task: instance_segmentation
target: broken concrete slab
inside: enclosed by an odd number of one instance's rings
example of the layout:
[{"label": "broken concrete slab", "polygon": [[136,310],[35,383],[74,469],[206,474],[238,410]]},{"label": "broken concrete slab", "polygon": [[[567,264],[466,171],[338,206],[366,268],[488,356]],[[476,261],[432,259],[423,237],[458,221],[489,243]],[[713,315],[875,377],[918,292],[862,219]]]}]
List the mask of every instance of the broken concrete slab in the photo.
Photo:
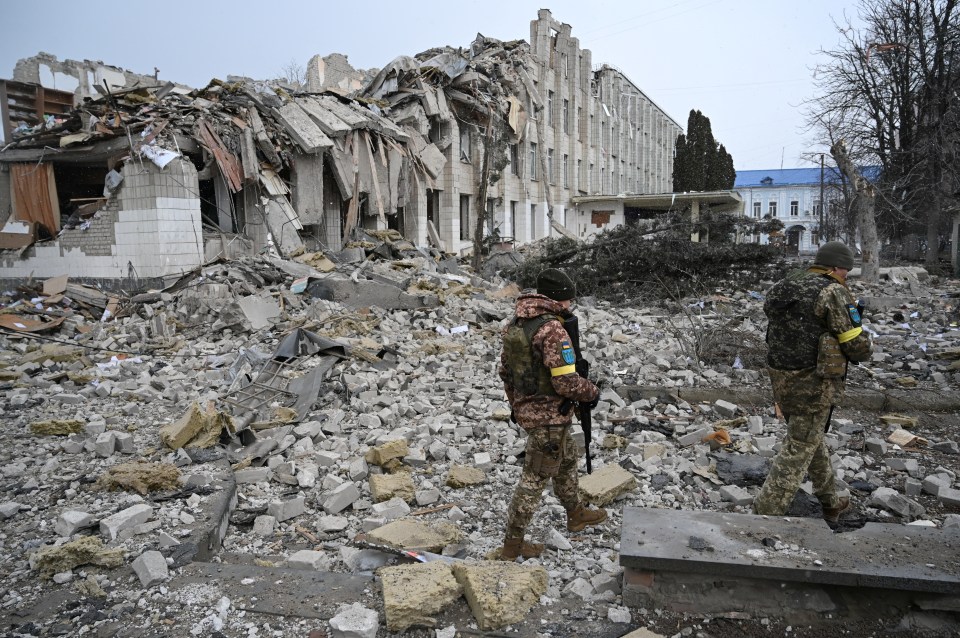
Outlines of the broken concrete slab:
[{"label": "broken concrete slab", "polygon": [[377,528],[369,532],[368,536],[371,542],[383,544],[401,549],[412,550],[423,550],[438,553],[446,546],[459,542],[461,534],[458,528],[454,525],[445,521],[435,521],[428,523],[406,519],[401,519]]},{"label": "broken concrete slab", "polygon": [[132,566],[143,587],[149,588],[166,580],[169,575],[168,567],[165,557],[158,551],[146,551],[133,561]]},{"label": "broken concrete slab", "polygon": [[454,576],[450,565],[441,561],[426,563],[383,567],[377,571],[382,587],[387,627],[389,631],[404,631],[412,626],[435,627],[437,623],[434,617],[462,596],[462,587]]},{"label": "broken concrete slab", "polygon": [[618,465],[610,464],[597,469],[591,474],[581,477],[579,481],[579,489],[584,500],[597,506],[601,507],[613,502],[616,498],[637,488],[637,481],[635,476]]},{"label": "broken concrete slab", "polygon": [[379,629],[378,615],[376,611],[365,607],[358,602],[351,605],[343,606],[337,614],[329,620],[330,630],[330,638],[375,638]]},{"label": "broken concrete slab", "polygon": [[406,309],[429,308],[439,306],[439,298],[432,293],[411,294],[394,286],[378,282],[365,280],[353,281],[351,279],[329,276],[311,281],[306,291],[315,298],[338,302],[350,308],[361,308],[373,306],[395,310]]},{"label": "broken concrete slab", "polygon": [[206,410],[201,409],[200,405],[195,401],[182,416],[177,420],[160,428],[159,434],[162,442],[171,449],[190,447],[206,448],[211,446],[218,441],[222,431],[234,432],[233,420],[229,415],[216,409],[212,404],[208,405]]},{"label": "broken concrete slab", "polygon": [[[872,587],[955,594],[960,592],[960,574],[944,563],[943,557],[953,554],[952,539],[935,528],[904,528],[896,524],[868,523],[862,528],[837,535],[821,521],[816,519],[771,517],[713,512],[664,510],[651,508],[626,508],[622,527],[620,564],[627,568],[649,573],[664,571],[721,577],[735,577],[804,583]],[[799,550],[779,550],[763,544],[763,538],[779,539],[784,546],[796,545]],[[690,537],[702,538],[712,551],[698,551],[690,546]],[[883,561],[871,560],[881,550],[888,558]]]},{"label": "broken concrete slab", "polygon": [[546,591],[548,583],[548,574],[542,566],[531,566],[499,561],[481,563],[458,563],[453,565],[453,574],[462,587],[467,601],[480,629],[484,631],[498,629],[522,620]]},{"label": "broken concrete slab", "polygon": [[100,522],[100,533],[106,536],[111,540],[115,540],[120,532],[129,529],[146,522],[153,516],[153,509],[150,505],[143,503],[138,503],[103,519]]},{"label": "broken concrete slab", "polygon": [[396,439],[398,440],[389,441],[368,451],[364,457],[367,463],[382,466],[394,459],[401,459],[409,454],[409,447],[407,441],[403,439]]},{"label": "broken concrete slab", "polygon": [[911,520],[925,513],[925,508],[915,501],[903,495],[891,488],[886,487],[882,487],[873,491],[869,500],[868,505],[890,511],[908,520]]},{"label": "broken concrete slab", "polygon": [[275,299],[252,295],[240,298],[237,302],[244,314],[250,324],[251,329],[255,331],[268,327],[272,324],[271,320],[280,317],[281,313],[280,307]]}]

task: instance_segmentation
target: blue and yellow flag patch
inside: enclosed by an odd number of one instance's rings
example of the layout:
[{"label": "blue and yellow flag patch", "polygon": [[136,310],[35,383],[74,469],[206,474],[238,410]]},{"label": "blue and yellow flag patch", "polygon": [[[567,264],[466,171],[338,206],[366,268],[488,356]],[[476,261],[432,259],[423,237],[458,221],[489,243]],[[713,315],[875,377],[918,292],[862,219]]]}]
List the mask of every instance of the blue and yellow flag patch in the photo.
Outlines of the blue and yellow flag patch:
[{"label": "blue and yellow flag patch", "polygon": [[563,360],[566,364],[571,365],[576,362],[576,357],[575,352],[570,342],[565,339],[561,344],[561,355]]},{"label": "blue and yellow flag patch", "polygon": [[856,305],[852,304],[847,304],[847,307],[850,318],[854,326],[860,326],[862,321],[860,313]]}]

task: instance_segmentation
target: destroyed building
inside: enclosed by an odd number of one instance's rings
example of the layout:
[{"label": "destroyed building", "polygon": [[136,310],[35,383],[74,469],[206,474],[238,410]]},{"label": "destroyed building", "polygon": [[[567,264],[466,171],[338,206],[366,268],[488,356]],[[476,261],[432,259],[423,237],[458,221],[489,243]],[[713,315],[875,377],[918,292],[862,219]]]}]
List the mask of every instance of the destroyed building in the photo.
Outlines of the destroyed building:
[{"label": "destroyed building", "polygon": [[[308,250],[339,251],[356,228],[394,230],[414,245],[462,255],[473,251],[478,221],[486,238],[522,244],[555,234],[583,237],[624,220],[623,209],[604,200],[577,206],[575,197],[670,192],[674,143],[681,127],[614,66],[594,66],[590,52],[546,9],[531,24],[530,41],[504,42],[479,35],[468,48],[445,47],[395,59],[356,92],[340,58],[313,59],[308,74],[308,88],[329,87],[313,94],[256,82],[213,82],[188,94],[180,87],[96,63],[58,63],[46,53],[19,65],[4,90],[35,92],[18,98],[34,107],[33,115],[4,106],[4,120],[13,125],[0,158],[0,261],[5,279],[70,275],[135,289],[169,281],[218,256],[275,250],[286,257]],[[43,87],[47,75],[63,84],[63,76],[76,81],[76,109],[64,108],[62,96]]]}]

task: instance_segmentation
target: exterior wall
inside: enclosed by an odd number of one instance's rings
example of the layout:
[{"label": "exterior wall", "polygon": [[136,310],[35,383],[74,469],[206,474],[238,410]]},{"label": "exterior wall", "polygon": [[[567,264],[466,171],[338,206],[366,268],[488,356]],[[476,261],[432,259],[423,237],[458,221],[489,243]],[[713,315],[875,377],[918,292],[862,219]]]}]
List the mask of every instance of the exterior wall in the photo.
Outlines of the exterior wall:
[{"label": "exterior wall", "polygon": [[[522,245],[558,233],[549,225],[546,188],[550,189],[554,220],[582,237],[601,231],[590,223],[589,209],[580,210],[570,201],[574,196],[628,193],[643,194],[671,192],[675,140],[683,129],[616,68],[605,65],[593,68],[591,51],[580,48],[579,40],[571,36],[571,26],[553,19],[550,10],[542,9],[530,27],[531,54],[536,64],[530,73],[544,108],[538,114],[529,102],[524,106],[530,118],[524,138],[517,147],[518,166],[505,168],[502,179],[491,187],[487,197],[495,199],[495,228],[498,234]],[[453,143],[444,151],[448,162],[437,185],[441,193],[441,236],[449,250],[456,252],[472,250],[472,239],[460,240],[460,194],[470,195],[472,221],[479,203],[475,200],[482,160],[482,142],[478,133],[473,132],[470,164],[460,159],[460,134],[453,130]],[[552,152],[553,158],[551,174],[544,176],[539,154]],[[610,224],[623,222],[622,206]],[[532,166],[531,145],[536,147],[537,161]],[[511,213],[511,202],[516,202],[516,224]]]},{"label": "exterior wall", "polygon": [[91,86],[96,85],[102,88],[105,80],[112,90],[130,88],[138,86],[157,86],[165,84],[166,80],[159,80],[153,76],[140,74],[96,61],[58,60],[56,56],[48,53],[41,53],[35,56],[17,61],[12,80],[38,84],[47,88],[74,92],[76,105],[87,97],[95,97],[99,95]]},{"label": "exterior wall", "polygon": [[203,243],[196,169],[189,160],[181,159],[170,163],[163,171],[149,163],[128,162],[122,169],[123,183],[115,199],[93,219],[87,230],[64,230],[56,240],[34,245],[21,258],[3,257],[0,262],[4,278],[51,277],[66,273],[77,279],[120,279],[135,277],[141,280],[151,280],[180,275],[199,266],[203,258]]}]

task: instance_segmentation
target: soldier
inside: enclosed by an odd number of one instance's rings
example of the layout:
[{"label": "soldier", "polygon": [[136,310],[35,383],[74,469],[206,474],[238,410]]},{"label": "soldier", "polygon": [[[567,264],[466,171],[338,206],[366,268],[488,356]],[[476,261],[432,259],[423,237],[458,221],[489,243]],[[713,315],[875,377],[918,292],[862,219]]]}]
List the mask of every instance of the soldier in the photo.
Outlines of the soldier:
[{"label": "soldier", "polygon": [[838,523],[840,514],[850,508],[849,498],[837,496],[834,471],[824,439],[834,408],[843,398],[847,363],[867,360],[871,353],[871,342],[861,326],[861,310],[846,286],[846,277],[854,262],[853,251],[840,241],[830,241],[818,250],[813,266],[806,270],[793,271],[770,289],[763,309],[768,319],[767,338],[769,371],[775,400],[787,421],[787,435],[753,506],[756,514],[784,515],[805,475],[809,474],[816,495],[822,505],[824,519],[832,528]]},{"label": "soldier", "polygon": [[[567,511],[567,530],[577,532],[606,520],[607,511],[587,509],[579,500],[577,469],[578,459],[576,447],[569,431],[572,420],[571,402],[583,402],[594,407],[599,397],[598,387],[575,372],[576,359],[569,335],[563,327],[563,318],[570,315],[570,307],[575,296],[575,283],[558,269],[546,269],[537,278],[537,294],[526,292],[518,298],[514,317],[503,332],[503,348],[499,370],[514,419],[528,433],[523,471],[510,506],[501,557],[506,560],[536,557],[542,553],[543,545],[524,541],[525,531],[539,505],[543,490],[548,480],[552,479],[555,494]],[[568,409],[561,411],[566,400]]]}]

